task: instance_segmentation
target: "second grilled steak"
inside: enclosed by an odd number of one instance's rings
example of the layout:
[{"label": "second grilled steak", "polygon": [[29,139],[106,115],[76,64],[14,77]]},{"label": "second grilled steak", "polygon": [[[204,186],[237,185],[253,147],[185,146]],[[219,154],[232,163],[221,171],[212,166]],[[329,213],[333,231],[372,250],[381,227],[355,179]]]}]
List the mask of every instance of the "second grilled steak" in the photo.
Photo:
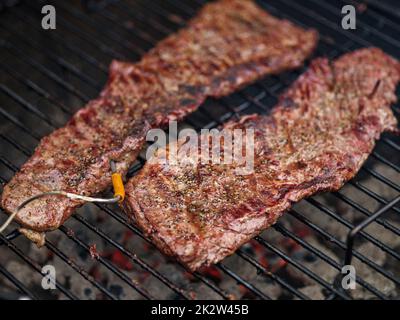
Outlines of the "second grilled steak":
[{"label": "second grilled steak", "polygon": [[[68,124],[42,140],[31,158],[5,187],[2,197],[2,206],[10,213],[26,199],[36,194],[52,190],[61,190],[86,195],[95,195],[111,186],[110,160],[116,161],[118,171],[125,174],[144,144],[145,136],[149,128],[159,126],[173,119],[180,119],[197,108],[209,96],[216,97],[230,93],[242,86],[265,75],[300,66],[313,50],[317,41],[317,32],[303,30],[287,21],[274,18],[250,1],[234,0],[222,0],[205,6],[197,16],[189,22],[188,26],[160,43],[137,63],[113,62],[108,83],[98,99],[92,101],[75,115]],[[16,220],[26,228],[37,231],[48,231],[58,227],[83,203],[60,197],[49,196],[31,203],[17,215]]]},{"label": "second grilled steak", "polygon": [[[139,174],[127,183],[127,198],[124,205],[127,214],[133,216],[143,230],[162,251],[175,257],[192,270],[217,262],[232,253],[244,243],[275,222],[291,204],[320,191],[338,190],[343,184],[354,176],[368,156],[383,131],[395,131],[397,122],[390,108],[391,104],[396,101],[395,90],[400,77],[400,64],[377,48],[369,48],[346,54],[331,64],[325,59],[315,59],[308,71],[298,79],[282,97],[270,116],[247,116],[239,121],[226,124],[225,129],[254,129],[254,172],[245,175],[237,174],[238,163],[226,164],[201,163],[197,148],[188,152],[187,156],[191,163],[174,165],[163,163],[164,149],[160,149],[150,163],[146,164]],[[184,148],[188,141],[178,141],[177,150]],[[170,152],[171,144],[165,151]]]}]

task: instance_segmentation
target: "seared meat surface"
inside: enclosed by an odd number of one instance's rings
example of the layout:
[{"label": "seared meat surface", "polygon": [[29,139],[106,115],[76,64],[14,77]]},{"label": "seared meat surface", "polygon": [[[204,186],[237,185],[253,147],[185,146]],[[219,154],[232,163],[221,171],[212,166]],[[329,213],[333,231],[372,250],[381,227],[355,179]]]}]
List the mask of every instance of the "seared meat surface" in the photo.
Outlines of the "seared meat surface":
[{"label": "seared meat surface", "polygon": [[[144,144],[146,132],[151,128],[165,124],[170,120],[178,120],[194,110],[209,96],[218,97],[232,92],[240,87],[265,75],[300,66],[313,50],[317,41],[317,33],[312,30],[304,30],[287,21],[275,18],[255,5],[252,1],[222,0],[205,6],[197,16],[189,22],[187,27],[161,42],[136,64],[114,61],[111,66],[109,80],[99,97],[75,114],[66,126],[43,138],[33,155],[9,183],[5,186],[2,198],[2,206],[7,212],[11,212],[28,197],[48,190],[61,190],[86,195],[93,195],[101,192],[111,186],[110,160],[116,161],[118,171],[125,174]],[[60,226],[82,202],[70,200],[62,197],[49,196],[30,204],[17,215],[16,220],[23,226],[34,231],[48,231]]]},{"label": "seared meat surface", "polygon": [[[314,60],[310,67],[280,98],[279,102],[270,115],[245,116],[239,121],[230,122],[224,125],[224,129],[254,129],[254,171],[248,174],[238,174],[237,169],[243,165],[237,163],[225,164],[201,163],[198,149],[194,148],[184,153],[190,161],[176,165],[162,162],[162,156],[170,153],[171,145],[157,151],[153,159],[146,164],[139,174],[132,178],[127,185],[127,196],[124,206],[127,214],[132,216],[143,230],[162,251],[175,257],[192,270],[217,262],[231,254],[244,243],[271,225],[295,202],[320,191],[338,190],[345,182],[354,177],[372,150],[383,131],[397,131],[397,122],[389,106],[396,101],[395,89],[400,77],[400,63],[376,48],[368,48],[349,53],[331,63],[323,58]],[[184,138],[174,145],[178,151],[188,144]],[[245,142],[250,143],[249,137]]]}]

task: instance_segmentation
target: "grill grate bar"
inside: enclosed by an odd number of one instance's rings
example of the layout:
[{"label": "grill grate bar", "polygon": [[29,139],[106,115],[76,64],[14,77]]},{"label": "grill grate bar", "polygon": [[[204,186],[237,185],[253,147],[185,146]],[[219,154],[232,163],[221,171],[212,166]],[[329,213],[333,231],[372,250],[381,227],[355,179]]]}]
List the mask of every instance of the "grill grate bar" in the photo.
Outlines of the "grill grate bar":
[{"label": "grill grate bar", "polygon": [[400,172],[400,167],[396,165],[391,162],[375,151],[371,154],[372,157],[385,164],[391,168],[398,172]]},{"label": "grill grate bar", "polygon": [[[11,138],[0,133],[0,137],[9,143],[26,156],[28,156],[30,155],[30,151],[26,148],[21,145],[19,145],[17,141]],[[2,155],[1,158],[7,161]]]},{"label": "grill grate bar", "polygon": [[382,182],[393,189],[400,192],[400,186],[394,183],[383,175],[373,169],[370,168],[366,166],[364,166],[363,169],[364,170],[373,176],[373,177]]},{"label": "grill grate bar", "polygon": [[372,216],[367,219],[364,220],[352,229],[350,233],[347,236],[346,242],[347,246],[347,249],[345,254],[344,265],[350,265],[353,257],[353,252],[354,242],[357,235],[358,234],[369,225],[378,217],[382,215],[389,210],[397,203],[400,201],[400,196],[398,196],[391,200],[387,205],[381,207],[377,210],[376,210]]},{"label": "grill grate bar", "polygon": [[[107,20],[114,25],[118,24],[116,25],[126,31],[132,32],[132,28],[130,28],[125,24],[121,23],[120,19],[110,12],[108,11],[103,11],[98,14],[103,17]],[[143,40],[152,47],[154,43],[154,39],[149,35],[147,33],[140,30],[136,28],[134,32],[136,36]],[[164,27],[160,26],[157,22],[150,18],[147,22],[149,22],[159,31],[170,33],[174,33],[174,30],[167,28],[169,27]],[[143,23],[147,19],[140,14],[140,12],[135,12],[134,16],[136,20]],[[120,4],[121,2],[116,3]]]},{"label": "grill grate bar", "polygon": [[177,294],[185,299],[189,299],[190,295],[184,290],[178,287],[162,275],[152,268],[142,260],[133,253],[128,250],[123,246],[109,237],[99,228],[94,226],[88,222],[88,220],[81,216],[75,214],[74,218],[89,229],[99,235],[103,239],[110,243],[114,247],[120,251],[136,264],[140,266],[143,269],[151,274],[159,280],[165,285],[171,289]]},{"label": "grill grate bar", "polygon": [[[337,239],[331,234],[321,228],[312,222],[302,214],[300,214],[297,210],[291,209],[288,213],[307,226],[322,236],[328,241],[334,244],[339,248],[345,251],[347,248],[346,244],[344,242]],[[353,249],[353,253],[358,259],[361,255]],[[335,263],[336,267],[334,268],[341,267],[337,263]],[[365,283],[363,280],[358,277],[357,281],[358,283],[360,279],[361,280]],[[367,285],[368,287],[373,288],[368,283]],[[297,239],[301,240],[300,238]]]},{"label": "grill grate bar", "polygon": [[[92,22],[91,20],[87,19],[85,15],[70,6],[64,4],[66,3],[60,3],[59,6],[60,7],[71,16],[80,21],[84,21],[86,25],[88,25],[95,29],[97,28],[101,30],[102,34],[110,40],[117,43],[124,48],[130,52],[135,52],[139,56],[145,54],[145,50],[144,50],[139,47],[134,45],[120,37],[119,33],[114,32],[109,29],[106,29],[99,25]],[[148,41],[148,40],[141,38],[141,40]]]},{"label": "grill grate bar", "polygon": [[[379,4],[377,1],[364,0],[364,2],[370,3],[370,5],[368,5],[368,11],[363,13],[369,16],[373,17],[378,20],[379,20],[381,24],[383,24],[387,26],[389,26],[395,30],[400,31],[400,27],[394,21],[396,20],[391,20],[386,17],[380,13],[377,9]],[[358,1],[349,0],[351,1],[345,0],[347,1],[345,1],[342,0],[340,1],[346,4],[353,4],[357,5],[362,4]],[[389,14],[393,13],[391,9],[390,11],[386,12]]]},{"label": "grill grate bar", "polygon": [[52,127],[54,129],[58,127],[58,126],[49,116],[44,114],[40,112],[38,108],[25,100],[16,93],[7,87],[1,84],[0,85],[0,90],[17,102],[25,109],[29,111],[38,117],[48,125]]},{"label": "grill grate bar", "polygon": [[21,282],[12,274],[6,269],[2,266],[0,264],[0,273],[4,275],[11,283],[29,298],[34,300],[38,299],[37,298],[34,293],[33,293]]},{"label": "grill grate bar", "polygon": [[[292,209],[288,211],[290,214],[321,235],[326,239],[331,242],[338,246],[340,248],[344,250],[346,250],[347,246],[344,242],[337,239],[335,237],[316,225],[314,224],[308,219],[301,214],[296,210]],[[398,283],[399,279],[395,277],[390,273],[386,272],[388,278],[394,282]],[[354,250],[353,251],[353,255],[360,259],[362,261],[362,257],[359,253]]]},{"label": "grill grate bar", "polygon": [[[360,183],[361,182],[355,181],[357,182],[352,182],[352,185],[356,186],[358,188],[363,192],[380,203],[387,205],[390,201],[387,200],[380,196],[376,193],[372,191]],[[400,209],[398,207],[394,206],[390,208],[396,213],[400,213]],[[392,227],[395,231],[395,232],[393,233],[398,234],[399,230],[398,228]],[[398,257],[399,261],[400,259],[400,254]]]},{"label": "grill grate bar", "polygon": [[[187,5],[187,4],[180,1],[179,0],[175,2],[173,1],[166,0],[166,2],[168,2],[170,6],[172,6],[181,11],[186,13],[190,16],[193,16],[196,12],[197,11],[190,6]],[[203,5],[206,4],[202,1],[195,0],[199,5]]]},{"label": "grill grate bar", "polygon": [[[89,55],[74,45],[67,42],[55,33],[49,33],[48,35],[52,41],[54,40],[72,52],[73,52],[78,56],[105,74],[108,72],[108,68],[104,63],[100,62],[90,55]],[[31,20],[29,16],[23,15],[17,10],[10,11],[13,16],[17,17],[18,20],[22,21],[27,24],[33,29],[40,31],[42,30],[37,23],[35,23]]]},{"label": "grill grate bar", "polygon": [[231,300],[235,298],[234,295],[228,293],[224,290],[222,289],[211,280],[210,280],[205,276],[198,272],[195,272],[191,274],[193,275],[193,276],[201,281],[225,300]]},{"label": "grill grate bar", "polygon": [[99,11],[103,9],[108,5],[114,2],[120,1],[118,0],[81,0],[82,5],[84,9],[88,12],[95,12]]},{"label": "grill grate bar", "polygon": [[47,124],[53,126],[54,128],[55,124],[51,120],[31,104],[17,94],[6,86],[2,84],[0,84],[0,90],[8,96],[12,98],[26,109],[28,110],[38,117]]},{"label": "grill grate bar", "polygon": [[12,115],[5,111],[3,107],[0,107],[0,114],[1,114],[11,122],[24,132],[31,136],[37,140],[41,140],[40,136],[35,133],[31,131],[27,128],[16,118]]},{"label": "grill grate bar", "polygon": [[[392,37],[387,34],[383,33],[370,25],[368,25],[359,19],[358,23],[356,24],[381,39],[383,39],[392,45],[398,47],[396,48],[400,48],[400,41]],[[337,16],[341,18],[342,17],[339,12],[336,11],[334,7],[332,7],[329,3],[325,2],[321,3],[322,2],[318,2],[318,4]],[[315,0],[311,0],[316,6],[317,2]],[[340,1],[343,2],[345,1]]]},{"label": "grill grate bar", "polygon": [[[351,33],[345,32],[347,31],[339,27],[340,24],[334,23],[325,17],[316,12],[315,11],[305,7],[298,3],[290,3],[286,0],[283,0],[279,3],[281,4],[292,7],[292,10],[295,9],[311,18],[321,24],[345,36],[356,43],[362,46],[368,46],[371,44],[363,38],[360,38]],[[342,48],[337,48],[340,49]]]},{"label": "grill grate bar", "polygon": [[[46,274],[40,270],[42,269],[39,264],[29,257],[24,254],[21,249],[20,249],[14,244],[9,240],[7,238],[0,234],[0,241],[4,243],[12,251],[23,260],[28,265],[41,275],[44,277]],[[62,285],[55,281],[55,285],[57,289],[61,291],[64,295],[70,299],[76,300],[78,298]]]},{"label": "grill grate bar", "polygon": [[[393,16],[395,19],[400,17],[400,13],[394,9],[393,7],[384,3],[374,0],[364,0],[368,5],[368,7],[372,7],[376,9],[375,10],[383,12],[386,14]],[[390,22],[390,20],[386,19],[384,20]],[[380,13],[379,16],[382,16]]]},{"label": "grill grate bar", "polygon": [[[354,5],[357,6],[363,4],[367,4],[364,2],[370,2],[370,4],[366,6],[368,10],[363,10],[360,12],[364,15],[367,15],[373,17],[378,20],[380,21],[380,25],[385,25],[389,26],[394,29],[400,31],[400,27],[394,23],[394,20],[391,20],[386,17],[380,13],[378,7],[379,2],[378,4],[375,0],[369,1],[371,0],[364,0],[362,4],[359,0],[340,0],[340,1],[343,5],[348,4]],[[368,27],[374,28],[372,26],[368,25]],[[387,12],[388,14],[393,13],[391,12]]]},{"label": "grill grate bar", "polygon": [[[74,34],[77,37],[88,43],[92,44],[94,48],[98,49],[105,54],[118,59],[123,60],[126,58],[122,54],[111,48],[102,42],[93,37],[88,33],[84,30],[83,30],[66,21],[60,14],[57,18],[57,24],[66,28],[69,32]],[[34,2],[30,1],[25,4],[31,8],[33,12],[40,12],[40,7],[32,4]]]},{"label": "grill grate bar", "polygon": [[[96,204],[96,207],[97,206],[117,220],[127,227],[136,234],[140,236],[143,239],[150,243],[154,246],[154,244],[146,237],[143,234],[137,226],[132,223],[134,222],[129,222],[125,219],[121,218],[120,215],[113,210],[109,208],[102,204]],[[248,288],[250,290],[255,294],[259,296],[258,292],[258,288],[253,291],[253,286],[250,285]],[[217,292],[225,298],[229,298],[229,294]],[[232,273],[228,272],[226,272],[226,269],[220,269],[223,271],[232,277]],[[242,280],[240,280],[241,282],[245,281],[238,276],[236,276]],[[237,280],[236,277],[235,280]]]},{"label": "grill grate bar", "polygon": [[[95,257],[99,262],[116,275],[126,283],[140,294],[147,299],[154,299],[154,297],[145,289],[135,283],[132,279],[127,276],[117,268],[113,266],[110,262],[99,255],[98,257]],[[70,239],[90,254],[90,249],[89,245],[85,243],[80,239],[70,232],[68,230],[65,226],[61,226],[59,229]]]},{"label": "grill grate bar", "polygon": [[237,283],[243,286],[257,296],[264,300],[273,300],[269,296],[262,292],[254,286],[231,270],[231,269],[222,263],[218,263],[217,265],[219,269],[220,269],[225,273],[232,277],[233,279],[237,281]]},{"label": "grill grate bar", "polygon": [[400,145],[399,145],[393,141],[385,138],[384,137],[383,142],[397,151],[400,151]]},{"label": "grill grate bar", "polygon": [[[15,230],[11,231],[8,235],[7,233],[6,238],[10,241],[14,240],[15,239],[21,235],[21,234],[18,230]],[[4,244],[1,240],[0,243],[0,245],[3,245]],[[4,179],[0,179],[2,181],[4,181]]]},{"label": "grill grate bar", "polygon": [[308,276],[323,287],[327,289],[328,291],[336,293],[339,296],[344,299],[348,299],[348,297],[341,292],[337,290],[334,286],[330,284],[316,274],[308,268],[304,266],[300,263],[295,260],[278,248],[267,242],[266,240],[259,236],[256,236],[254,239],[259,243],[268,249],[273,252],[284,260],[289,263],[302,272]]},{"label": "grill grate bar", "polygon": [[[318,256],[333,267],[340,271],[342,266],[334,260],[329,257],[313,246],[291,232],[282,226],[282,225],[278,223],[272,227],[274,228],[284,235],[293,239],[299,244],[314,254]],[[356,281],[365,288],[372,293],[373,293],[379,297],[387,299],[384,294],[365,281],[359,277],[356,277]],[[385,271],[382,274],[392,281],[396,281],[394,276]],[[364,260],[359,257],[363,257],[354,251],[353,252],[354,256],[358,256],[362,262]],[[375,265],[374,263],[370,266]]]},{"label": "grill grate bar", "polygon": [[84,81],[93,87],[97,90],[100,90],[100,84],[92,78],[83,73],[78,67],[70,63],[61,57],[52,53],[48,50],[43,50],[43,47],[39,44],[31,39],[29,41],[22,35],[14,30],[10,28],[5,24],[0,23],[0,27],[9,32],[12,36],[31,47],[40,52],[46,56],[57,64],[63,69],[68,70],[72,74],[76,76]]},{"label": "grill grate bar", "polygon": [[67,264],[85,279],[109,298],[112,300],[117,300],[118,298],[111,292],[105,287],[97,281],[90,275],[81,267],[76,264],[73,260],[68,257],[51,242],[52,241],[46,240],[45,246],[52,252]]},{"label": "grill grate bar", "polygon": [[309,297],[303,294],[303,293],[296,289],[282,278],[270,272],[262,265],[256,260],[246,253],[241,249],[240,249],[235,253],[239,256],[248,262],[256,267],[256,269],[264,275],[272,279],[290,292],[294,295],[301,299],[305,300],[309,300]]},{"label": "grill grate bar", "polygon": [[[111,209],[107,206],[103,204],[94,204],[101,210],[109,215],[114,219],[126,227],[154,247],[154,244],[148,238],[144,236],[140,229],[135,225],[131,222],[128,221],[126,217],[123,217],[118,213],[114,210]],[[212,283],[202,275],[196,271],[193,275],[197,278],[205,283],[209,287],[218,293],[222,297],[225,299],[230,299],[230,295],[219,288]]]},{"label": "grill grate bar", "polygon": [[[51,41],[57,41],[57,43],[70,50],[85,61],[87,62],[98,70],[102,71],[104,74],[108,74],[108,67],[103,63],[99,61],[92,56],[87,54],[78,47],[72,43],[67,42],[62,38],[55,33],[49,33],[49,38],[50,36]],[[10,13],[19,20],[23,22],[28,24],[31,28],[41,32],[41,29],[38,24],[32,21],[29,16],[23,15],[17,10],[10,10]]]},{"label": "grill grate bar", "polygon": [[[361,191],[363,193],[369,196],[378,202],[382,203],[387,204],[388,201],[387,201],[376,193],[372,191],[367,187],[362,184],[358,181],[350,181],[349,184],[353,186],[357,189]],[[379,224],[384,225],[395,234],[400,235],[400,229],[389,223],[384,221],[381,220],[383,219],[376,219],[375,221]],[[392,210],[396,212],[397,213],[399,213],[399,209],[397,207],[393,206]]]},{"label": "grill grate bar", "polygon": [[[176,30],[170,28],[164,24],[159,23],[156,18],[155,20],[150,16],[146,16],[140,13],[140,10],[132,10],[132,6],[136,7],[136,3],[134,3],[130,6],[126,5],[122,0],[116,3],[116,7],[122,7],[121,11],[125,12],[129,17],[133,17],[139,21],[146,24],[149,22],[156,30],[162,34],[166,31],[168,33],[172,33]],[[149,7],[150,3],[145,2],[140,4],[147,8],[151,12],[153,11],[158,12],[158,3],[154,2],[151,3],[151,10]],[[108,13],[103,12],[104,16],[105,16],[113,22],[119,18],[114,16],[113,16]],[[182,21],[177,21],[181,26],[186,24]]]},{"label": "grill grate bar", "polygon": [[[338,192],[334,194],[337,197],[354,208],[368,217],[373,214],[371,212],[360,205],[354,201],[343,194],[343,193]],[[396,234],[397,234],[397,228],[388,222],[379,218],[380,219],[375,220],[376,222],[380,224],[385,228]]]},{"label": "grill grate bar", "polygon": [[21,105],[24,109],[28,110],[38,117],[48,125],[49,125],[54,128],[55,128],[56,124],[53,123],[53,121],[49,120],[49,118],[42,113],[36,108],[31,104],[22,98],[17,94],[13,91],[7,87],[1,84],[0,85],[0,91],[4,92],[6,95],[10,97]]},{"label": "grill grate bar", "polygon": [[[335,219],[342,224],[350,229],[356,227],[347,220],[343,218],[339,215],[323,205],[319,202],[313,198],[309,198],[305,200],[310,203],[314,206],[319,209],[326,214]],[[360,236],[365,239],[369,241],[375,245],[382,250],[390,254],[394,254],[395,258],[397,254],[393,252],[391,248],[388,247],[380,241],[376,239],[367,233],[363,232],[360,232]]]},{"label": "grill grate bar", "polygon": [[24,83],[25,87],[26,86],[42,97],[48,100],[53,104],[54,104],[58,107],[65,113],[69,115],[72,115],[72,113],[66,106],[61,103],[56,99],[49,93],[43,89],[38,85],[34,82],[28,79],[20,73],[15,70],[12,70],[8,67],[4,65],[0,64],[0,68],[1,68],[7,73],[20,82]]},{"label": "grill grate bar", "polygon": [[41,64],[29,57],[21,50],[16,47],[9,42],[4,42],[4,46],[7,50],[12,52],[22,61],[30,65],[44,74],[50,78],[64,88],[79,98],[83,101],[87,101],[90,99],[82,93],[72,85],[64,81],[63,79],[47,68],[42,64]]}]

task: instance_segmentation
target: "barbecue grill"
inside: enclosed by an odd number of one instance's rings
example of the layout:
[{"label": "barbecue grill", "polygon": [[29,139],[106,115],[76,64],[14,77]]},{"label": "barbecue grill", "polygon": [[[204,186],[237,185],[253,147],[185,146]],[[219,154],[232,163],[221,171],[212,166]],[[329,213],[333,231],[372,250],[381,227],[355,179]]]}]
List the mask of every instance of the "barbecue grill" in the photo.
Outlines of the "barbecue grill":
[{"label": "barbecue grill", "polygon": [[[158,252],[132,221],[128,220],[116,206],[98,204],[85,206],[58,230],[48,234],[45,246],[38,250],[15,229],[5,236],[0,234],[0,298],[63,299],[151,299],[155,298],[182,299],[210,298],[221,299],[348,299],[357,298],[394,299],[400,296],[400,138],[387,134],[381,140],[357,176],[338,192],[315,196],[297,204],[271,228],[245,245],[233,255],[215,266],[193,274]],[[20,1],[14,6],[6,7],[0,14],[1,75],[0,88],[0,181],[5,184],[32,153],[40,138],[63,125],[74,112],[98,95],[107,77],[108,65],[112,59],[135,61],[160,40],[181,27],[204,4],[203,0],[127,1]],[[400,31],[398,20],[399,8],[392,2],[369,0],[364,3],[353,1],[269,0],[257,2],[275,16],[286,18],[302,26],[316,28],[320,33],[320,42],[315,55],[333,58],[360,47],[375,45],[400,60],[400,41],[395,37]],[[180,126],[198,129],[216,127],[231,118],[253,113],[267,113],[274,106],[277,97],[307,66],[300,70],[266,78],[226,98],[209,100],[196,112],[188,117]],[[346,290],[341,287],[341,267],[352,262],[357,269],[357,290]],[[57,30],[41,30],[41,6],[53,3],[57,13]],[[351,3],[357,10],[357,30],[342,30],[341,25],[341,7]],[[45,265],[53,265],[56,271],[55,290],[42,290],[41,279],[46,276]],[[128,172],[133,177],[145,161],[141,156]],[[392,108],[399,117],[400,107],[399,103]],[[3,211],[0,215],[0,224],[7,218]]]}]

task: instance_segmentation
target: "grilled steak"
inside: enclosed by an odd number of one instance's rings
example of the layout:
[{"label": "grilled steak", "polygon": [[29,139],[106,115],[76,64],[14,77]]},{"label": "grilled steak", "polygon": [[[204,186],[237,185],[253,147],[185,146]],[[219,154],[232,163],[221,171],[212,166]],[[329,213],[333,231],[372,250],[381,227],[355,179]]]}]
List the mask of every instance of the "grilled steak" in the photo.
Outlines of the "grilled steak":
[{"label": "grilled steak", "polygon": [[[368,156],[383,131],[396,131],[397,122],[390,108],[391,103],[396,102],[395,89],[400,77],[400,63],[378,49],[369,47],[345,55],[330,64],[326,58],[313,61],[308,71],[303,74],[280,99],[270,115],[245,116],[239,121],[227,122],[225,129],[254,129],[254,171],[248,174],[237,174],[236,169],[242,166],[234,162],[230,164],[214,164],[202,161],[197,148],[187,149],[184,153],[190,161],[174,165],[162,163],[163,156],[170,153],[171,145],[157,151],[155,155],[127,185],[127,196],[124,206],[127,214],[133,216],[139,225],[158,247],[167,254],[174,256],[191,270],[217,262],[232,253],[244,243],[274,223],[291,204],[320,191],[338,190],[343,184],[354,176]],[[174,145],[179,152],[189,142],[182,138]],[[251,143],[248,137],[245,143]]]},{"label": "grilled steak", "polygon": [[[50,190],[62,190],[91,196],[103,191],[111,185],[110,159],[115,160],[119,171],[125,174],[144,144],[146,132],[152,127],[160,126],[171,120],[180,119],[194,110],[209,96],[218,97],[229,93],[248,83],[265,75],[300,66],[316,45],[317,35],[314,30],[307,31],[295,26],[289,22],[272,17],[250,1],[222,0],[205,6],[197,16],[189,22],[186,28],[162,41],[136,64],[114,61],[111,66],[109,79],[99,98],[90,102],[87,106],[75,114],[66,126],[43,138],[32,157],[5,187],[2,197],[2,206],[10,213],[24,200],[33,195]],[[61,225],[82,202],[51,196],[34,202],[21,211],[16,218],[19,223],[29,229],[39,231],[53,230]]]}]

